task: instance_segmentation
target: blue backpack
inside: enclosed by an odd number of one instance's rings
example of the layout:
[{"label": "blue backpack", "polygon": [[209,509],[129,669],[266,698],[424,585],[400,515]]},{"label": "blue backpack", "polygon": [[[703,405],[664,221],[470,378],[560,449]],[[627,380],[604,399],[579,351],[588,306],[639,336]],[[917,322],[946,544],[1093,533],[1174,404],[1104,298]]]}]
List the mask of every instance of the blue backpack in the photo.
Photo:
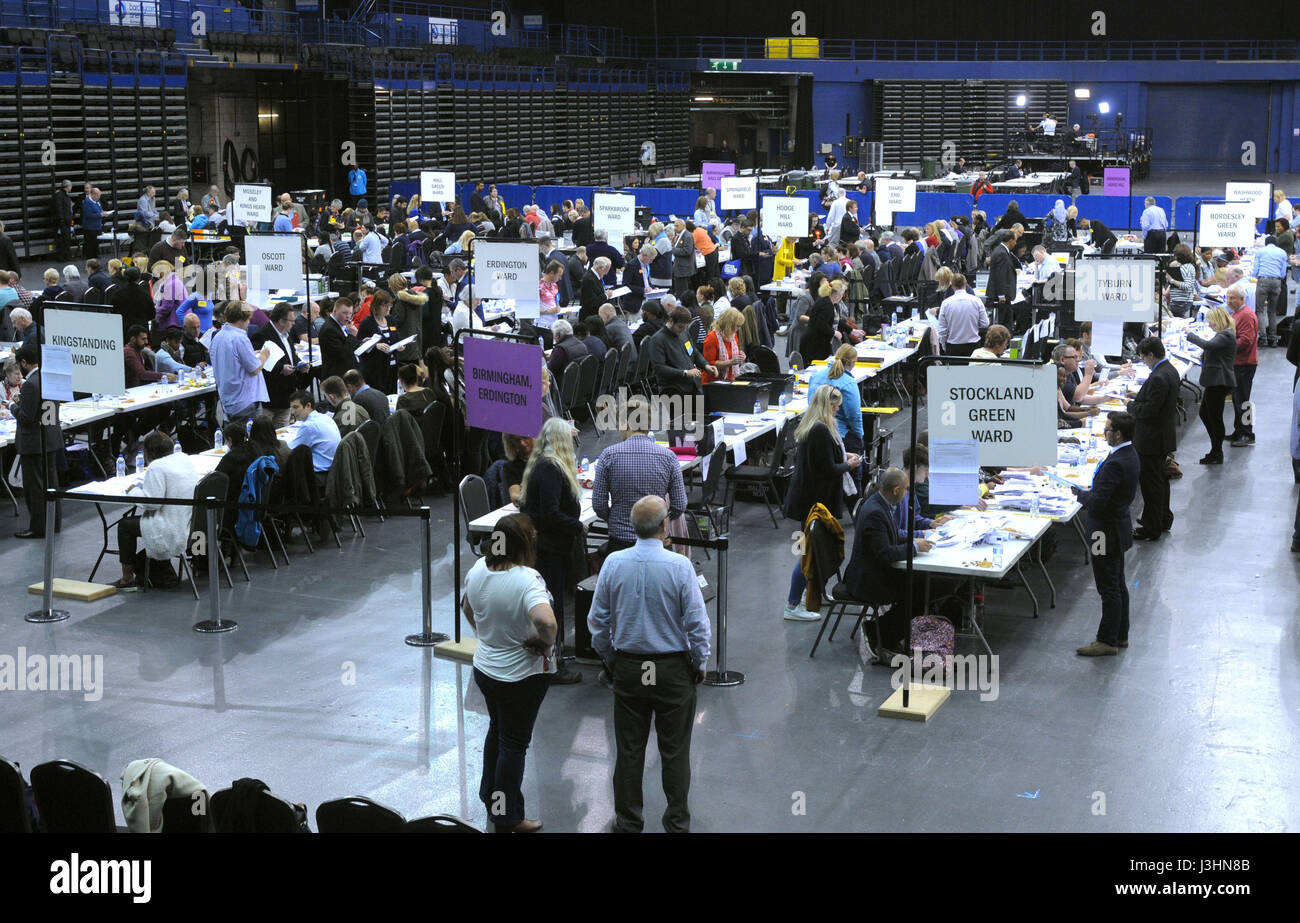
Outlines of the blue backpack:
[{"label": "blue backpack", "polygon": [[[273,456],[268,455],[257,458],[250,466],[246,472],[239,496],[240,502],[253,503],[265,503],[268,484],[272,475],[278,473],[278,464]],[[248,549],[255,549],[261,540],[262,530],[257,511],[243,508],[238,510],[235,531],[236,539]]]}]

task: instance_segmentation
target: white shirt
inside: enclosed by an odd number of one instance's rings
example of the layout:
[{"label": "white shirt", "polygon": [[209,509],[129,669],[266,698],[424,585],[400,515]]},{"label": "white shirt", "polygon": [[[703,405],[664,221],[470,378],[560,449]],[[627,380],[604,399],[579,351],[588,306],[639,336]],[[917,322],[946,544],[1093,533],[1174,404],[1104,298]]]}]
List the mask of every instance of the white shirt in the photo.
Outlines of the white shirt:
[{"label": "white shirt", "polygon": [[484,325],[476,313],[470,310],[467,304],[463,301],[458,303],[452,314],[453,335],[460,330],[472,325],[472,329],[483,329]]},{"label": "white shirt", "polygon": [[1046,118],[1039,123],[1039,127],[1042,129],[1044,136],[1054,136],[1057,123],[1054,119]]},{"label": "white shirt", "polygon": [[485,559],[480,558],[467,574],[464,595],[474,614],[478,642],[473,659],[474,667],[490,677],[502,682],[516,682],[545,671],[543,658],[533,654],[523,647],[523,642],[538,635],[529,613],[533,607],[552,602],[543,580],[535,569],[520,565],[501,571],[489,570]]},{"label": "white shirt", "polygon": [[828,242],[835,242],[839,240],[841,224],[847,209],[847,197],[836,198],[830,206],[826,220],[827,238]]}]

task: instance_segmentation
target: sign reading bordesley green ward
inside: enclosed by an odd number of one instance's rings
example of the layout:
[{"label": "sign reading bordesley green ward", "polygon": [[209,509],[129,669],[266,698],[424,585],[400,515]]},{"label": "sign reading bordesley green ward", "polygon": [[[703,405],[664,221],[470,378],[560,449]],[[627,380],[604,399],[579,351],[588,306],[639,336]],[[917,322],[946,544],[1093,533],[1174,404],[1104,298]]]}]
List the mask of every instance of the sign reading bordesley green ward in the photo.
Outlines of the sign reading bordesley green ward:
[{"label": "sign reading bordesley green ward", "polygon": [[1018,466],[1055,465],[1057,458],[1056,395],[1056,371],[1054,366],[932,366],[927,370],[929,439],[975,439],[979,444],[979,466]]}]

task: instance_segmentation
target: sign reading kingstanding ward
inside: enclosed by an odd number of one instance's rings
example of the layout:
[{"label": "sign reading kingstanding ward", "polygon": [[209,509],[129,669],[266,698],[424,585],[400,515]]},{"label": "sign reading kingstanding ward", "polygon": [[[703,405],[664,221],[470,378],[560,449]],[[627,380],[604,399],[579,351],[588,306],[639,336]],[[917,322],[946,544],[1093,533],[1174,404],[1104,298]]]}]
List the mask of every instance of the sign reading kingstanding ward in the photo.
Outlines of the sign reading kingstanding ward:
[{"label": "sign reading kingstanding ward", "polygon": [[73,390],[93,394],[119,395],[125,392],[125,363],[123,353],[122,320],[117,314],[57,309],[50,307],[44,313],[46,345],[65,348],[71,353],[71,386]]},{"label": "sign reading kingstanding ward", "polygon": [[1075,262],[1074,281],[1075,319],[1081,321],[1112,321],[1133,322],[1152,321],[1155,316],[1156,263],[1152,260],[1134,259],[1082,259]]},{"label": "sign reading kingstanding ward", "polygon": [[978,465],[983,466],[1020,466],[1055,465],[1057,458],[1056,393],[1056,370],[1054,366],[972,366],[934,366],[928,369],[928,419],[931,443],[937,439],[974,440],[979,443]]},{"label": "sign reading kingstanding ward", "polygon": [[529,241],[511,242],[495,242],[474,240],[472,251],[472,263],[474,275],[474,292],[481,297],[495,300],[510,299],[514,301],[516,317],[537,317],[539,313],[540,269],[536,245]]},{"label": "sign reading kingstanding ward", "polygon": [[544,360],[542,346],[535,344],[470,336],[463,340],[467,422],[471,426],[492,431],[536,438],[542,426],[542,371]]}]

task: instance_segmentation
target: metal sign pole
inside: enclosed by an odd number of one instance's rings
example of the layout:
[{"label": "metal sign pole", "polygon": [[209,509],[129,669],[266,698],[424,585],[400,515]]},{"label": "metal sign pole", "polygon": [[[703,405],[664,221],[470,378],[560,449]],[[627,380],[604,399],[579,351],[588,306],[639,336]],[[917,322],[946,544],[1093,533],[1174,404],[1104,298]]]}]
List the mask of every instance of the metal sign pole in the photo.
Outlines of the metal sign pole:
[{"label": "metal sign pole", "polygon": [[206,532],[209,586],[212,619],[194,624],[193,630],[200,633],[220,633],[232,631],[238,627],[236,622],[222,619],[220,603],[219,561],[220,550],[217,514],[219,501],[213,497],[208,497],[201,500],[206,518]]},{"label": "metal sign pole", "polygon": [[[412,646],[423,647],[431,646],[449,640],[445,633],[435,633],[432,629],[432,585],[431,562],[432,549],[431,526],[431,511],[429,506],[425,505],[420,508],[421,532],[421,579],[422,601],[422,631],[418,634],[407,635],[405,643]],[[454,604],[459,612],[458,592]]]},{"label": "metal sign pole", "polygon": [[[57,506],[54,489],[47,486],[45,503],[46,507],[46,525],[43,579],[43,608],[25,614],[25,621],[35,623],[51,623],[65,620],[70,617],[69,611],[53,608],[53,565],[55,545]],[[48,466],[47,456],[42,452],[41,464]],[[42,424],[42,437],[45,429]]]},{"label": "metal sign pole", "polygon": [[727,617],[728,581],[728,560],[729,538],[725,536],[719,536],[716,547],[718,551],[717,578],[718,582],[717,593],[718,629],[716,648],[717,669],[706,673],[704,684],[712,686],[734,686],[743,684],[746,675],[738,671],[728,671],[726,665]]}]

